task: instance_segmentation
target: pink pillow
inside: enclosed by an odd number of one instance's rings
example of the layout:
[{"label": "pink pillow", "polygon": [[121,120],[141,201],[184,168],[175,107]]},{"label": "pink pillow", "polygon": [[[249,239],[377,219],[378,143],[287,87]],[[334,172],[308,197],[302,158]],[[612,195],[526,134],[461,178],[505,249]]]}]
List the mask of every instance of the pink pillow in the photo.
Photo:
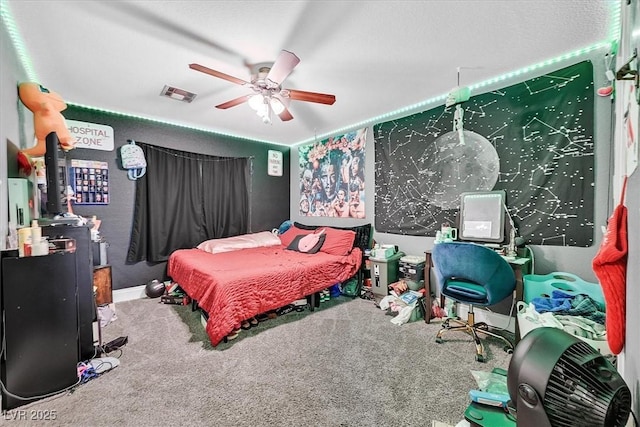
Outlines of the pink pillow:
[{"label": "pink pillow", "polygon": [[333,255],[342,256],[348,255],[352,250],[356,233],[350,230],[341,230],[328,227],[317,229],[316,231],[324,230],[326,237],[325,241],[320,250],[322,252]]},{"label": "pink pillow", "polygon": [[304,236],[300,239],[298,247],[300,252],[313,253],[317,252],[322,245],[326,237],[322,234],[313,233]]},{"label": "pink pillow", "polygon": [[282,234],[278,236],[283,246],[288,247],[296,236],[301,234],[305,235],[314,233],[315,230],[306,230],[295,227],[297,226],[292,225],[287,231]]},{"label": "pink pillow", "polygon": [[313,254],[317,253],[323,244],[327,235],[323,234],[318,234],[312,233],[310,234],[302,235],[297,235],[293,240],[289,246],[287,246],[287,249],[296,251],[304,253]]}]

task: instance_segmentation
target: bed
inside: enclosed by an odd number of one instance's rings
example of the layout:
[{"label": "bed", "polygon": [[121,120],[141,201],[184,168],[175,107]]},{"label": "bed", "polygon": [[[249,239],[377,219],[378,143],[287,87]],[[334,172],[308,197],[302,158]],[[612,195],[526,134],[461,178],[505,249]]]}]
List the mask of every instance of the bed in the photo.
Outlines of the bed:
[{"label": "bed", "polygon": [[[167,267],[167,273],[208,316],[206,331],[212,344],[216,346],[245,320],[267,311],[274,310],[356,276],[362,264],[364,249],[368,246],[371,228],[370,224],[347,229],[343,228],[308,226],[295,224],[280,236],[267,232],[263,232],[223,239],[214,239],[201,243],[197,248],[176,250],[170,256]],[[295,248],[303,236],[323,234],[322,243],[315,253],[301,252]]]}]

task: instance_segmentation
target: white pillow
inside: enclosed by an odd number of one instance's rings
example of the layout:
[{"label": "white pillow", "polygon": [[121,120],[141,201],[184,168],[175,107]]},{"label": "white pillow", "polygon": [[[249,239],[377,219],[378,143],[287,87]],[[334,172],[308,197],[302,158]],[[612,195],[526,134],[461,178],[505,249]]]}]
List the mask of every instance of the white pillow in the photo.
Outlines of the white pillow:
[{"label": "white pillow", "polygon": [[262,232],[252,233],[231,237],[207,240],[199,244],[197,248],[210,253],[217,253],[226,252],[248,248],[272,246],[282,244],[278,236],[269,231],[264,231]]}]

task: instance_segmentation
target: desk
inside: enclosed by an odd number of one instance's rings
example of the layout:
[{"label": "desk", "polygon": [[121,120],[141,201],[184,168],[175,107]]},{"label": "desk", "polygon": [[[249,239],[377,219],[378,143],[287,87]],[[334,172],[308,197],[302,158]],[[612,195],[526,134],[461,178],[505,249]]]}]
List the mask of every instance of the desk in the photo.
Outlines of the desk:
[{"label": "desk", "polygon": [[[523,297],[523,276],[530,273],[531,258],[527,257],[517,257],[515,258],[503,257],[511,266],[513,268],[516,279],[516,301],[522,301]],[[427,297],[424,302],[428,304],[425,308],[425,322],[430,323],[431,306],[432,306],[430,276],[431,268],[433,265],[431,253],[431,248],[425,251],[425,259],[424,280]],[[516,314],[515,319],[515,343],[519,342],[520,338],[519,328]],[[444,296],[441,296],[441,306],[444,307]]]}]

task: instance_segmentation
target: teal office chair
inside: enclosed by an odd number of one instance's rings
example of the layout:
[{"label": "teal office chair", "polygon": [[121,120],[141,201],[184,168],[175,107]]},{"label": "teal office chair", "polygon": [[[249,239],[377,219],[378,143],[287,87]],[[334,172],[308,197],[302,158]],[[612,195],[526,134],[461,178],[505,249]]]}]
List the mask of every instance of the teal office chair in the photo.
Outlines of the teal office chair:
[{"label": "teal office chair", "polygon": [[475,323],[474,306],[489,306],[497,303],[514,293],[516,282],[513,270],[507,261],[492,249],[479,244],[459,242],[435,244],[432,253],[432,259],[439,289],[441,294],[457,302],[468,304],[469,308],[468,315],[466,322],[456,318],[450,318],[446,319],[436,337],[436,342],[443,343],[442,336],[446,331],[463,331],[472,335],[476,346],[476,361],[485,362],[485,352],[478,333],[489,335],[500,339],[506,343],[504,350],[511,354],[513,350],[513,344],[503,336],[490,330],[485,322]]}]

